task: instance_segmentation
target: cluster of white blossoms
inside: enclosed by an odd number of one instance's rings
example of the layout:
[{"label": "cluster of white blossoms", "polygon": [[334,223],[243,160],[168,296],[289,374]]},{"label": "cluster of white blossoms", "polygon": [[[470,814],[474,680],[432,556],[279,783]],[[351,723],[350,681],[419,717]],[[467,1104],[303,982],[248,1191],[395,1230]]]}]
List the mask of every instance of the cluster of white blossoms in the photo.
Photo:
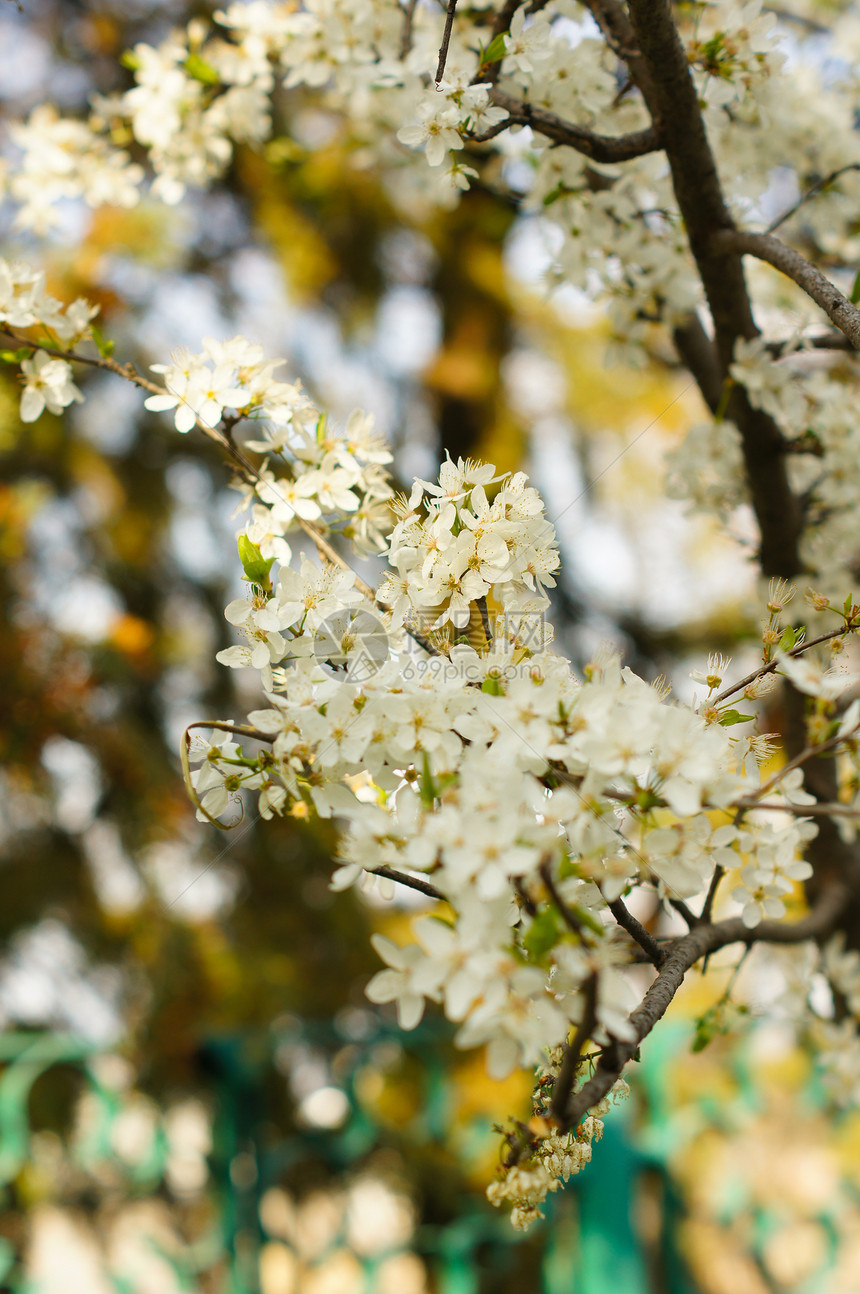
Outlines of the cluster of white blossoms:
[{"label": "cluster of white blossoms", "polygon": [[572,1131],[562,1134],[555,1131],[548,1117],[548,1100],[562,1064],[563,1048],[550,1049],[546,1062],[537,1068],[537,1086],[534,1101],[534,1116],[529,1126],[534,1135],[532,1155],[526,1162],[515,1158],[500,1169],[497,1179],[487,1188],[487,1198],[497,1207],[505,1203],[512,1204],[511,1223],[516,1230],[525,1230],[536,1220],[543,1217],[540,1207],[548,1194],[557,1190],[592,1161],[592,1142],[602,1139],[604,1127],[603,1118],[611,1107],[629,1095],[629,1086],[623,1078],[618,1079],[610,1091]]},{"label": "cluster of white blossoms", "polygon": [[[551,226],[555,276],[608,303],[612,325],[629,358],[640,360],[655,316],[671,325],[702,304],[701,287],[688,249],[665,158],[656,150],[620,163],[601,162],[528,126],[504,129],[513,101],[544,110],[573,127],[607,139],[648,128],[648,114],[640,95],[619,91],[618,56],[596,33],[586,7],[571,0],[551,0],[531,14],[527,5],[515,9],[508,30],[491,39],[496,10],[489,0],[456,15],[442,81],[434,84],[443,17],[433,3],[402,5],[396,0],[304,0],[299,4],[257,0],[216,11],[212,23],[196,18],[155,47],[142,42],[125,56],[135,83],[123,93],[94,99],[89,121],[66,121],[45,105],[10,130],[9,188],[22,227],[44,230],[55,220],[56,202],[76,195],[91,204],[133,205],[143,191],[144,171],[131,154],[143,149],[154,174],[153,195],[173,204],[191,187],[208,187],[224,173],[238,146],[260,147],[273,131],[272,95],[280,85],[297,94],[308,93],[343,123],[342,142],[362,167],[373,163],[385,177],[394,203],[410,208],[453,203],[475,177],[514,189],[526,209]],[[824,250],[853,264],[860,254],[857,238],[860,146],[853,116],[858,93],[858,25],[849,10],[832,20],[832,57],[786,62],[787,30],[758,0],[695,5],[678,17],[717,160],[739,220],[757,219],[776,176],[793,168],[799,189],[817,182],[831,169],[841,175],[802,210]],[[802,29],[791,29],[792,42],[807,38]]]},{"label": "cluster of white blossoms", "polygon": [[[46,292],[44,272],[20,261],[12,262],[0,258],[0,339],[4,331],[39,328],[47,345],[68,349],[91,335],[91,322],[98,309],[82,297],[66,306]],[[73,381],[72,365],[61,357],[53,356],[43,349],[28,348],[20,353],[12,352],[10,357],[19,363],[24,384],[20,409],[21,420],[25,422],[34,421],[46,410],[57,415],[70,404],[81,401],[83,397]]]},{"label": "cluster of white blossoms", "polygon": [[[446,462],[442,467],[438,484],[417,480],[408,501],[403,501],[388,547],[389,563],[393,569],[379,593],[380,600],[401,615],[415,617],[437,629],[449,622],[453,630],[467,630],[475,607],[484,609],[484,642],[489,638],[488,606],[496,606],[523,618],[522,630],[543,628],[539,617],[549,603],[544,588],[554,586],[559,557],[554,528],[547,522],[539,492],[528,485],[524,472],[504,478],[495,477],[492,465]],[[491,503],[484,487],[502,482]]]},{"label": "cluster of white blossoms", "polygon": [[[188,779],[201,818],[213,821],[253,793],[261,815],[315,813],[341,822],[340,862],[331,883],[336,890],[380,876],[416,882],[446,904],[414,922],[414,940],[402,947],[378,936],[374,944],[386,966],[367,985],[371,1001],[395,1004],[403,1028],[415,1027],[428,1001],[440,1004],[463,1047],[484,1046],[493,1076],[538,1063],[586,1020],[594,1046],[636,1040],[629,1014],[636,997],[626,971],[634,945],[611,909],[617,900],[640,888],[664,900],[703,900],[718,867],[735,876],[732,897],[747,928],[786,913],[786,903],[811,871],[801,854],[817,826],[808,818],[800,768],[774,773],[764,783],[758,765],[772,753],[768,737],[741,735],[754,716],[736,711],[723,687],[729,662],[713,656],[699,679],[708,689],[701,702],[687,706],[622,666],[614,651],[602,651],[579,679],[553,644],[545,613],[560,554],[540,495],[524,474],[498,474],[490,464],[444,462],[438,482],[416,481],[409,497],[394,498],[385,467],[390,453],[359,410],[335,431],[298,385],[278,381],[260,346],[236,336],[152,367],[165,385],[145,401],[151,410],[170,413],[180,432],[198,425],[230,446],[240,421],[251,434],[234,453],[249,519],[238,546],[249,592],[229,603],[225,614],[243,640],[219,653],[222,664],[258,671],[263,704],[250,712],[246,728],[223,722],[191,746]],[[792,591],[780,582],[771,589],[763,631],[765,668],[775,667],[810,698],[809,741],[839,747],[857,800],[859,701],[837,710],[853,677],[797,656],[797,633],[782,622]],[[38,327],[69,343],[86,334],[93,311],[83,302],[62,310],[27,266],[0,266],[4,316],[20,344]],[[519,1224],[531,1220],[552,1183],[583,1166],[591,1137],[582,1123],[569,1133],[545,1135],[528,1163],[518,1161],[494,1195],[515,1200]],[[388,567],[374,595],[330,544],[337,534],[361,553],[383,550]],[[22,367],[27,409],[34,375],[48,368],[33,340],[5,357]],[[860,611],[849,598],[839,614],[846,634],[860,623]],[[264,456],[258,468],[245,457],[247,450]],[[307,554],[316,539],[323,561]]]},{"label": "cluster of white blossoms", "polygon": [[[338,429],[252,340],[235,336],[155,366],[147,408],[172,415],[177,431],[208,430],[234,457],[249,518],[238,547],[249,591],[225,609],[240,641],[218,654],[223,664],[258,672],[262,698],[243,728],[225,721],[191,746],[188,779],[200,817],[214,821],[254,794],[261,815],[318,813],[342,824],[335,888],[400,879],[445,902],[416,920],[411,943],[374,940],[385,966],[367,986],[371,1001],[395,1004],[402,1027],[414,1027],[431,1001],[456,1025],[461,1047],[485,1046],[492,1074],[538,1064],[578,1029],[597,1047],[634,1043],[632,959],[649,946],[616,919],[619,901],[639,891],[661,902],[704,902],[716,875],[731,874],[719,897],[749,930],[784,914],[810,869],[802,853],[816,830],[799,768],[761,774],[773,747],[732,704],[724,661],[709,662],[702,703],[687,706],[600,651],[580,678],[553,648],[546,610],[560,560],[554,530],[527,476],[459,460],[396,500],[385,468],[391,454],[360,410]],[[9,189],[22,228],[48,230],[62,199],[132,206],[143,190],[145,154],[154,175],[152,194],[168,203],[219,178],[240,146],[260,146],[272,132],[272,95],[277,86],[326,107],[361,166],[377,161],[396,204],[452,204],[475,176],[509,191],[553,230],[554,274],[607,304],[617,337],[640,359],[656,319],[673,326],[701,306],[701,290],[661,151],[607,164],[541,133],[538,122],[504,128],[519,102],[605,140],[649,128],[644,101],[618,78],[618,58],[574,0],[518,8],[507,31],[491,35],[499,6],[476,0],[456,16],[443,79],[434,83],[443,15],[439,5],[383,0],[256,1],[231,7],[126,56],[134,85],[94,104],[89,122],[68,122],[44,106],[12,129]],[[708,128],[737,220],[760,220],[778,167],[791,168],[801,189],[828,170],[860,164],[856,59],[783,79],[780,26],[755,1],[687,6],[681,21]],[[775,353],[762,340],[738,342],[731,377],[785,432],[791,486],[808,498],[803,554],[822,589],[813,606],[823,614],[853,566],[860,443],[850,386],[834,371],[803,371],[802,340]],[[25,421],[77,402],[70,349],[93,335],[89,302],[62,306],[47,294],[42,272],[0,261],[0,322],[16,341]],[[860,807],[859,704],[839,709],[849,678],[806,663],[802,643],[781,618],[784,594],[770,598],[763,660],[809,697],[809,745],[837,753],[845,834]],[[672,461],[673,491],[726,518],[747,496],[738,430],[720,417],[694,430]],[[517,1225],[528,1224],[548,1192],[588,1160],[601,1106],[567,1133],[548,1125],[490,1194],[514,1202]],[[805,208],[818,243],[847,264],[859,258],[860,182],[848,172]],[[337,543],[385,557],[386,570],[375,592],[350,571]],[[821,1022],[823,1048],[850,1079],[860,1068],[840,1024]],[[828,971],[854,1011],[856,964],[832,953]],[[834,48],[858,51],[857,24],[846,14],[833,24]],[[860,613],[849,600],[841,614],[845,635],[858,629]],[[251,421],[252,439],[233,440],[238,424]]]},{"label": "cluster of white blossoms", "polygon": [[9,137],[21,154],[20,163],[10,181],[10,194],[19,208],[16,218],[16,227],[43,234],[59,221],[57,204],[65,199],[83,199],[90,207],[115,206],[130,208],[137,204],[145,172],[143,167],[133,161],[127,150],[116,147],[89,123],[61,117],[51,105],[43,104],[34,109],[27,122],[12,123]]},{"label": "cluster of white blossoms", "polygon": [[263,348],[240,336],[221,342],[207,337],[200,353],[176,352],[170,364],[151,366],[164,383],[164,390],[147,398],[144,406],[152,411],[172,412],[176,429],[184,434],[200,424],[213,431],[227,416],[233,421],[251,419],[260,423],[260,438],[245,441],[246,448],[272,456],[279,464],[278,474],[264,462],[246,499],[256,500],[247,534],[264,556],[288,563],[291,551],[283,536],[293,520],[343,522],[358,551],[372,552],[384,547],[381,527],[387,527],[392,490],[383,467],[392,457],[369,416],[356,409],[341,429],[333,429],[319,409],[309,400],[300,383],[279,382],[272,374],[285,361],[265,359]]},{"label": "cluster of white blossoms", "polygon": [[[796,335],[774,351],[763,338],[736,341],[731,378],[744,386],[751,404],[773,417],[785,438],[788,479],[793,492],[804,499],[806,526],[801,539],[801,555],[823,593],[833,598],[851,580],[856,558],[856,465],[860,459],[860,435],[855,412],[854,388],[849,369],[815,364],[807,340]],[[698,510],[712,513],[725,523],[739,505],[749,502],[740,435],[733,422],[719,418],[693,427],[679,446],[667,455],[667,493],[672,497],[687,500]]]}]

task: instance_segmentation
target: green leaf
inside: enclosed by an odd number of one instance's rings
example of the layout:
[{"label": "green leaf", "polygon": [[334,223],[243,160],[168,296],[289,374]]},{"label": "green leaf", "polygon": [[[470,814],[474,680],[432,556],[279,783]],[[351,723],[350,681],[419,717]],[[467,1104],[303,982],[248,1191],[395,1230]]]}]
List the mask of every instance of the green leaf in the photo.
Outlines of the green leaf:
[{"label": "green leaf", "polygon": [[757,716],[749,714],[742,714],[735,709],[730,709],[722,713],[719,720],[720,726],[732,726],[753,720]]},{"label": "green leaf", "polygon": [[190,76],[206,85],[220,85],[220,77],[216,70],[198,54],[192,52],[184,62],[183,66]]},{"label": "green leaf", "polygon": [[125,50],[120,57],[120,61],[123,66],[133,71],[138,71],[142,65],[140,58],[131,50]]},{"label": "green leaf", "polygon": [[419,792],[421,801],[425,808],[432,808],[438,795],[438,789],[434,781],[431,771],[428,757],[426,751],[423,754],[423,762],[422,771],[419,782]]},{"label": "green leaf", "polygon": [[500,696],[505,695],[499,678],[492,675],[487,675],[483,681],[481,687],[481,691],[489,695]]},{"label": "green leaf", "polygon": [[270,586],[269,574],[275,559],[264,559],[259,547],[251,541],[246,534],[239,534],[237,541],[238,553],[246,577],[251,583],[256,584],[267,590]]},{"label": "green leaf", "polygon": [[554,908],[547,908],[535,917],[522,939],[522,943],[531,960],[538,961],[552,948],[558,944],[562,933],[557,912]]},{"label": "green leaf", "polygon": [[590,929],[596,934],[602,935],[605,931],[605,927],[592,914],[589,910],[582,906],[574,903],[575,904],[568,904],[570,911],[580,924]]},{"label": "green leaf", "polygon": [[544,207],[549,207],[555,203],[569,191],[564,184],[560,182],[556,187],[548,192],[543,198],[542,203]]},{"label": "green leaf", "polygon": [[482,65],[484,65],[502,60],[507,52],[506,40],[505,39],[510,33],[499,33],[491,42],[483,54]]},{"label": "green leaf", "polygon": [[0,360],[6,363],[13,364],[20,364],[21,361],[31,356],[33,352],[32,348],[20,348],[14,351],[10,350],[4,350],[0,351]]},{"label": "green leaf", "polygon": [[701,1052],[718,1036],[725,1035],[731,1031],[749,1011],[747,1005],[735,1003],[724,997],[705,1011],[696,1022],[696,1031],[691,1046],[692,1052]]},{"label": "green leaf", "polygon": [[718,1007],[714,1006],[705,1011],[703,1015],[696,1021],[696,1031],[690,1048],[695,1054],[705,1050],[717,1035],[725,1032],[725,1027],[721,1024]]},{"label": "green leaf", "polygon": [[849,593],[843,605],[843,613],[846,617],[850,617],[853,607],[853,594]]},{"label": "green leaf", "polygon": [[102,358],[109,358],[113,353],[115,345],[114,341],[110,339],[106,339],[100,328],[96,324],[91,324],[90,329],[93,341],[97,348]]},{"label": "green leaf", "polygon": [[785,652],[789,651],[796,645],[803,630],[796,631],[793,627],[787,627],[783,633],[778,645],[779,649]]},{"label": "green leaf", "polygon": [[860,303],[860,272],[859,270],[853,284],[850,295],[850,299],[852,303],[856,304]]}]

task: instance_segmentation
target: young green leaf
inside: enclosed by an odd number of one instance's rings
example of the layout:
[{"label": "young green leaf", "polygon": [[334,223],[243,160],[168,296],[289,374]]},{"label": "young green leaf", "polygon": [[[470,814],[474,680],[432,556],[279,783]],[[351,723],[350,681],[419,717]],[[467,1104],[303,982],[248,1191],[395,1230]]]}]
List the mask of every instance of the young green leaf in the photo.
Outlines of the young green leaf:
[{"label": "young green leaf", "polygon": [[239,534],[237,541],[239,556],[247,580],[267,590],[270,586],[269,574],[275,559],[264,559],[258,546],[251,541],[247,535]]},{"label": "young green leaf", "polygon": [[185,61],[183,65],[190,76],[206,85],[220,85],[220,77],[216,70],[198,54],[192,52]]},{"label": "young green leaf", "polygon": [[538,961],[552,948],[559,942],[562,932],[559,916],[554,908],[547,908],[536,916],[522,939],[522,943],[531,960]]},{"label": "young green leaf", "polygon": [[482,63],[484,65],[502,60],[507,52],[506,37],[510,33],[499,33],[491,42],[484,53]]},{"label": "young green leaf", "polygon": [[423,764],[419,784],[419,792],[421,801],[425,808],[432,808],[434,803],[438,796],[438,788],[435,783],[431,771],[428,757],[426,751],[423,754]]},{"label": "young green leaf", "polygon": [[90,329],[93,341],[97,348],[102,358],[109,358],[113,353],[115,344],[113,340],[105,338],[100,328],[96,324],[91,324]]}]

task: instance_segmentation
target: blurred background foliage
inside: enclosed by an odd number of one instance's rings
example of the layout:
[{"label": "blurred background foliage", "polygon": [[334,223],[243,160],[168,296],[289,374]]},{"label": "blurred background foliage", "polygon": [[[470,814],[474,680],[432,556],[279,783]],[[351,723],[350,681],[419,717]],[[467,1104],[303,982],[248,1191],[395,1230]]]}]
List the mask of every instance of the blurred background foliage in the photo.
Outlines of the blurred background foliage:
[{"label": "blurred background foliage", "polygon": [[[528,1081],[490,1082],[480,1055],[458,1053],[437,1018],[407,1036],[362,997],[376,962],[367,937],[376,928],[396,937],[415,908],[409,897],[329,891],[333,836],[323,824],[246,821],[226,838],[195,820],[178,774],[178,738],[194,718],[235,716],[252,698],[241,674],[216,667],[213,654],[230,641],[222,609],[238,589],[232,494],[216,449],[143,412],[137,393],[104,374],[84,374],[87,402],[68,416],[21,425],[13,370],[0,373],[0,778],[0,937],[0,1185],[0,1285],[32,1294],[171,1294],[175,1290],[319,1294],[563,1294],[856,1290],[860,1268],[860,1123],[828,1123],[804,1059],[758,1029],[740,1055],[690,1052],[691,1022],[721,998],[731,963],[691,985],[662,1041],[650,1040],[632,1102],[611,1121],[591,1167],[554,1205],[546,1225],[523,1240],[483,1199],[499,1146],[492,1122],[528,1112]],[[118,355],[144,368],[178,346],[242,332],[281,356],[336,418],[358,404],[371,410],[393,443],[398,480],[433,474],[442,455],[473,455],[534,475],[559,529],[565,565],[553,612],[562,647],[580,662],[608,637],[645,676],[667,675],[681,690],[705,646],[754,651],[753,576],[741,533],[730,540],[663,499],[659,458],[700,413],[697,396],[656,334],[652,363],[638,370],[605,367],[614,345],[608,320],[569,290],[546,291],[549,256],[541,219],[519,211],[515,185],[472,189],[453,212],[411,211],[318,103],[302,89],[278,93],[276,135],[261,152],[240,151],[223,184],[172,209],[147,203],[132,211],[69,209],[44,254],[56,296],[93,298]],[[0,10],[0,102],[8,120],[48,98],[70,113],[127,80],[118,56],[209,7],[147,0],[30,0]],[[6,211],[2,253],[26,253]]]}]

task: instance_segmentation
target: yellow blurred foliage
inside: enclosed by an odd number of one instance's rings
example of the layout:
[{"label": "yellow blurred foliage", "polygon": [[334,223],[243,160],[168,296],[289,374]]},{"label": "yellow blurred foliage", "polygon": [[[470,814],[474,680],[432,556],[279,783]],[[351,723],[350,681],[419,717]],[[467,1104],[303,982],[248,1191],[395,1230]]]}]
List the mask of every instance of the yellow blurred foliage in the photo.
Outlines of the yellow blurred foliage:
[{"label": "yellow blurred foliage", "polygon": [[125,655],[134,658],[145,654],[153,643],[155,636],[152,626],[142,619],[130,614],[123,614],[112,624],[109,640],[112,646]]}]

